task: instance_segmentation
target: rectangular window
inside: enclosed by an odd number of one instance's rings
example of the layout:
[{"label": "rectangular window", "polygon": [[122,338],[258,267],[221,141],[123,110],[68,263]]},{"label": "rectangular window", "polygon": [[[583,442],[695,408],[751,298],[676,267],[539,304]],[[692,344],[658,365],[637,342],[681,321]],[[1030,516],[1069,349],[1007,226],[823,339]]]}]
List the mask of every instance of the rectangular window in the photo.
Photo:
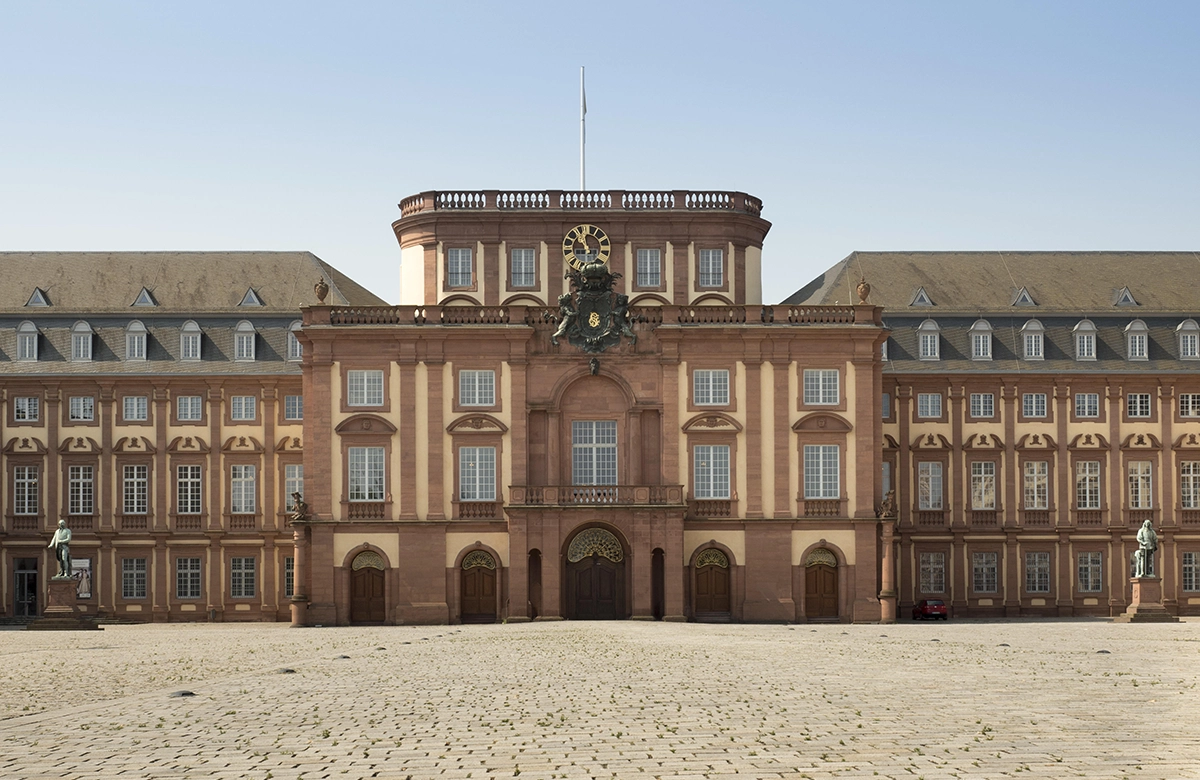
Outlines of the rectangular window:
[{"label": "rectangular window", "polygon": [[122,563],[122,598],[127,599],[145,599],[147,594],[146,581],[146,558],[123,558]]},{"label": "rectangular window", "polygon": [[126,336],[126,360],[146,360],[146,333],[128,333]]},{"label": "rectangular window", "polygon": [[17,397],[13,399],[13,416],[15,421],[26,422],[38,422],[40,411],[40,398],[36,396],[28,397]]},{"label": "rectangular window", "polygon": [[1025,589],[1027,593],[1050,593],[1050,552],[1026,552],[1025,557]]},{"label": "rectangular window", "polygon": [[694,449],[694,477],[693,496],[697,499],[730,499],[730,447],[726,445],[697,445]]},{"label": "rectangular window", "polygon": [[1075,416],[1081,418],[1095,418],[1099,416],[1099,393],[1076,393],[1074,398],[1075,408]]},{"label": "rectangular window", "polygon": [[723,285],[723,276],[724,266],[722,249],[702,249],[699,253],[699,287],[719,287]]},{"label": "rectangular window", "polygon": [[693,373],[693,403],[698,406],[703,405],[729,405],[729,371],[725,369],[708,370],[696,369]]},{"label": "rectangular window", "polygon": [[1077,555],[1077,571],[1078,591],[1083,592],[1102,592],[1102,552],[1084,552]]},{"label": "rectangular window", "polygon": [[992,338],[990,333],[972,333],[972,359],[979,360],[990,360],[992,356],[991,344]]},{"label": "rectangular window", "polygon": [[148,510],[148,466],[142,465],[128,465],[123,467],[123,508],[124,514],[146,514]]},{"label": "rectangular window", "polygon": [[1143,333],[1134,333],[1128,335],[1128,359],[1133,360],[1143,360],[1147,359],[1147,335]]},{"label": "rectangular window", "polygon": [[182,360],[191,361],[198,361],[201,357],[201,333],[183,332],[180,337],[180,356]]},{"label": "rectangular window", "polygon": [[252,332],[247,332],[243,333],[237,333],[235,339],[235,360],[240,361],[253,361],[255,358],[255,345],[256,333]]},{"label": "rectangular window", "polygon": [[201,513],[202,501],[201,465],[182,465],[177,467],[177,478],[176,491],[177,501],[176,508],[177,514],[186,515],[197,515]]},{"label": "rectangular window", "polygon": [[1028,510],[1041,510],[1048,509],[1048,461],[1031,461],[1024,464],[1024,508]]},{"label": "rectangular window", "polygon": [[290,556],[284,558],[284,595],[289,598],[293,597],[295,589],[294,585],[295,579],[295,558]]},{"label": "rectangular window", "polygon": [[1128,464],[1129,505],[1130,509],[1152,509],[1152,463],[1148,461],[1133,461]]},{"label": "rectangular window", "polygon": [[971,466],[972,509],[979,510],[995,510],[996,481],[996,464],[992,462],[973,462]]},{"label": "rectangular window", "polygon": [[920,593],[945,593],[945,554],[941,552],[921,552],[920,557]]},{"label": "rectangular window", "polygon": [[290,421],[296,421],[303,420],[304,414],[303,396],[297,395],[287,395],[284,400],[284,419]]},{"label": "rectangular window", "polygon": [[919,393],[917,413],[919,418],[940,418],[942,415],[942,396],[938,393]]},{"label": "rectangular window", "polygon": [[92,515],[94,511],[94,466],[68,466],[68,513],[72,515]]},{"label": "rectangular window", "polygon": [[459,497],[461,501],[494,501],[496,497],[495,481],[496,477],[496,447],[460,447],[459,452],[459,478],[460,486]]},{"label": "rectangular window", "polygon": [[1200,591],[1200,557],[1194,552],[1185,552],[1182,556],[1182,587],[1184,591],[1191,592]]},{"label": "rectangular window", "polygon": [[941,510],[943,506],[942,467],[941,462],[923,462],[918,464],[919,509],[924,510]]},{"label": "rectangular window", "polygon": [[535,250],[530,248],[511,249],[511,287],[534,287],[536,282],[535,265]]},{"label": "rectangular window", "polygon": [[198,421],[202,420],[203,413],[202,396],[179,396],[177,399],[177,416],[180,421]]},{"label": "rectangular window", "polygon": [[92,358],[92,341],[93,335],[90,331],[86,333],[77,333],[72,335],[72,361],[90,361]]},{"label": "rectangular window", "polygon": [[252,557],[233,557],[231,561],[231,578],[230,597],[235,598],[253,598],[256,594],[256,559]]},{"label": "rectangular window", "polygon": [[1182,417],[1200,417],[1200,394],[1180,393],[1178,402],[1179,414]]},{"label": "rectangular window", "polygon": [[881,414],[884,419],[887,419],[891,417],[891,398],[890,393],[881,393]]},{"label": "rectangular window", "polygon": [[21,361],[36,361],[38,358],[38,334],[35,332],[31,333],[18,333],[18,338],[17,359]]},{"label": "rectangular window", "polygon": [[491,370],[461,370],[459,374],[459,403],[463,406],[495,406],[495,372]]},{"label": "rectangular window", "polygon": [[1024,393],[1022,399],[1022,407],[1023,415],[1028,418],[1041,418],[1046,416],[1047,406],[1047,395],[1044,393]]},{"label": "rectangular window", "polygon": [[840,499],[840,449],[838,445],[804,445],[804,499]]},{"label": "rectangular window", "polygon": [[1151,417],[1151,395],[1148,393],[1131,393],[1127,395],[1127,416],[1131,418],[1147,418]]},{"label": "rectangular window", "polygon": [[293,511],[295,508],[295,502],[292,495],[298,492],[303,499],[304,489],[304,466],[301,464],[285,464],[285,511]]},{"label": "rectangular window", "polygon": [[176,558],[176,598],[181,599],[197,599],[201,597],[201,559],[197,557]]},{"label": "rectangular window", "polygon": [[1200,357],[1200,334],[1194,333],[1181,333],[1179,336],[1180,359],[1194,359]]},{"label": "rectangular window", "polygon": [[36,515],[39,511],[39,470],[37,466],[15,466],[13,489],[14,501],[13,512],[17,515]]},{"label": "rectangular window", "polygon": [[970,396],[970,415],[975,418],[990,418],[994,416],[994,394],[990,393],[972,393]]},{"label": "rectangular window", "polygon": [[380,502],[384,500],[384,459],[385,451],[383,447],[350,447],[348,451],[349,461],[349,488],[348,497],[350,501]]},{"label": "rectangular window", "polygon": [[469,287],[473,284],[472,248],[452,248],[446,250],[447,260],[447,281],[449,287]]},{"label": "rectangular window", "polygon": [[234,396],[230,398],[231,408],[231,419],[237,421],[254,421],[256,418],[256,396]]},{"label": "rectangular window", "polygon": [[661,287],[661,257],[659,248],[652,249],[638,249],[636,260],[636,286],[641,287]]},{"label": "rectangular window", "polygon": [[351,406],[383,406],[383,370],[352,370],[347,372],[347,403]]},{"label": "rectangular window", "polygon": [[573,485],[617,485],[617,430],[615,421],[581,421],[577,420],[572,422],[572,449]]},{"label": "rectangular window", "polygon": [[892,463],[886,460],[882,463],[881,478],[881,494],[886,497],[888,493],[892,490]]},{"label": "rectangular window", "polygon": [[287,355],[289,361],[298,361],[303,359],[303,345],[298,338],[295,331],[289,331],[287,339]]},{"label": "rectangular window", "polygon": [[997,593],[998,578],[997,573],[998,565],[997,561],[998,555],[994,552],[974,552],[972,556],[973,584],[973,591],[977,593]]},{"label": "rectangular window", "polygon": [[1044,358],[1043,343],[1043,334],[1038,332],[1024,334],[1024,355],[1026,360],[1040,360]]},{"label": "rectangular window", "polygon": [[71,397],[69,400],[69,420],[74,421],[94,421],[94,398],[90,397]]},{"label": "rectangular window", "polygon": [[882,361],[887,362],[889,359],[888,345],[888,341],[886,338],[881,344],[881,357]]},{"label": "rectangular window", "polygon": [[1076,501],[1078,509],[1100,509],[1100,461],[1077,461],[1076,466]]},{"label": "rectangular window", "polygon": [[123,398],[123,417],[126,422],[139,421],[146,421],[148,418],[148,398],[145,396],[127,396]]},{"label": "rectangular window", "polygon": [[1181,478],[1181,488],[1180,495],[1181,509],[1200,509],[1200,462],[1190,461],[1180,462]]},{"label": "rectangular window", "polygon": [[919,345],[919,358],[925,360],[937,360],[939,357],[939,334],[935,332],[924,332],[920,334]]},{"label": "rectangular window", "polygon": [[816,370],[805,369],[803,373],[803,381],[804,403],[808,405],[835,405],[839,403],[839,370],[820,369]]},{"label": "rectangular window", "polygon": [[235,514],[256,514],[256,465],[232,465],[231,470],[231,512]]},{"label": "rectangular window", "polygon": [[1075,340],[1076,344],[1076,360],[1095,360],[1095,335],[1092,333],[1078,333]]}]

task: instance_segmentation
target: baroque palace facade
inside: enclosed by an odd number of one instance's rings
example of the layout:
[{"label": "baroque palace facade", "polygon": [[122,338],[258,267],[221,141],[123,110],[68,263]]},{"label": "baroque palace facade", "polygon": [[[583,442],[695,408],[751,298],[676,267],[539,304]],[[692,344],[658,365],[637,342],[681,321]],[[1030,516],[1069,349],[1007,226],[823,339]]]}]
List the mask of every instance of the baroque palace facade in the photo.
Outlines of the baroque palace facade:
[{"label": "baroque palace facade", "polygon": [[1163,543],[1158,561],[1168,610],[1200,614],[1200,388],[1196,325],[1185,293],[1166,283],[1195,260],[1181,254],[1025,253],[855,253],[782,303],[763,303],[761,246],[769,228],[757,199],[738,192],[423,192],[400,203],[401,305],[391,306],[307,253],[7,253],[11,281],[0,297],[1,618],[38,616],[55,562],[45,546],[59,518],[70,526],[80,602],[88,614],[142,620],[291,620],[294,625],[474,622],[607,618],[758,621],[891,621],[922,598],[944,598],[957,616],[1119,614],[1129,601],[1129,558],[1141,520],[1152,519]]}]

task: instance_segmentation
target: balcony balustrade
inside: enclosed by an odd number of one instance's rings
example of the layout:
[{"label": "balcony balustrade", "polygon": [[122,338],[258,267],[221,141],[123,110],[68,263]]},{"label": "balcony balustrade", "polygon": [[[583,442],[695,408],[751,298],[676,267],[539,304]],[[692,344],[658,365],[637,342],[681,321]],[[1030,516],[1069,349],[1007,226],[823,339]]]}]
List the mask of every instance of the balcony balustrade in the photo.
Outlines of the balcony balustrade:
[{"label": "balcony balustrade", "polygon": [[1075,521],[1076,527],[1101,527],[1104,523],[1104,510],[1082,509],[1074,509]]},{"label": "balcony balustrade", "polygon": [[997,527],[998,523],[999,510],[992,509],[988,510],[969,509],[970,525],[976,528],[993,528]]},{"label": "balcony balustrade", "polygon": [[181,514],[175,516],[174,523],[175,529],[179,531],[198,531],[202,530],[203,524],[203,516],[196,514]]},{"label": "balcony balustrade", "polygon": [[[141,514],[118,515],[120,531],[144,531],[148,529],[149,525],[149,519],[147,515]],[[77,526],[75,523],[75,518],[68,520],[68,525],[74,530]],[[88,518],[90,526],[90,516]]]},{"label": "balcony balustrade", "polygon": [[1179,512],[1181,524],[1185,526],[1196,527],[1200,526],[1200,509],[1184,509]]},{"label": "balcony balustrade", "polygon": [[37,531],[41,529],[41,517],[37,515],[12,515],[10,522],[10,528],[14,531]]},{"label": "balcony balustrade", "polygon": [[433,211],[505,211],[587,210],[642,211],[726,211],[760,216],[762,207],[761,200],[742,192],[718,191],[633,191],[619,190],[597,191],[565,191],[559,190],[531,191],[484,190],[480,191],[428,191],[405,198],[399,203],[402,218]]},{"label": "balcony balustrade", "polygon": [[845,513],[843,507],[844,501],[840,499],[806,499],[800,498],[800,516],[811,518],[827,518],[844,517]]},{"label": "balcony balustrade", "polygon": [[233,514],[229,516],[228,527],[230,531],[253,531],[258,529],[258,516],[254,514]]},{"label": "balcony balustrade", "polygon": [[1022,524],[1026,527],[1048,527],[1052,525],[1052,512],[1048,509],[1044,510],[1022,510]]},{"label": "balcony balustrade", "polygon": [[388,502],[362,501],[352,501],[343,503],[344,515],[347,520],[382,520],[389,517]]},{"label": "balcony balustrade", "polygon": [[637,485],[615,485],[611,486],[514,486],[510,488],[509,497],[510,504],[528,506],[566,506],[631,505],[680,506],[684,504],[682,485],[641,486]]},{"label": "balcony balustrade", "polygon": [[502,504],[498,501],[457,501],[453,503],[455,519],[466,520],[494,520],[503,518]]},{"label": "balcony balustrade", "polygon": [[917,526],[926,528],[945,527],[946,523],[946,514],[945,510],[923,510],[919,509],[913,511]]}]

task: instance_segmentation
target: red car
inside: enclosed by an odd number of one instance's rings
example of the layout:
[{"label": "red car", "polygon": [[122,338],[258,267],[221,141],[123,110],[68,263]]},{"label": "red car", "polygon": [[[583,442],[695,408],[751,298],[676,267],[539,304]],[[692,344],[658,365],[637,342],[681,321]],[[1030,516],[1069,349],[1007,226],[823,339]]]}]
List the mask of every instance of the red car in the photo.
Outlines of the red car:
[{"label": "red car", "polygon": [[913,620],[930,618],[948,620],[948,609],[943,600],[939,599],[923,599],[916,603],[912,610],[912,618]]}]

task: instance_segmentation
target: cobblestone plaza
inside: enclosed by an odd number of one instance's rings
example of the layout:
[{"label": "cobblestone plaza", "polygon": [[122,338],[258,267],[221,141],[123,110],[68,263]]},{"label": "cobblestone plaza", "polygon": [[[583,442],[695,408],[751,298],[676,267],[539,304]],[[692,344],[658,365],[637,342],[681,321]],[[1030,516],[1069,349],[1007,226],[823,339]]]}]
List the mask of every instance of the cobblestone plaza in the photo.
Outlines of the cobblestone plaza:
[{"label": "cobblestone plaza", "polygon": [[1200,623],[1122,626],[1099,620],[1079,620],[875,625],[714,625],[643,623],[537,623],[513,626],[389,627],[294,630],[278,624],[109,626],[101,633],[0,632],[4,662],[0,690],[0,777],[9,778],[553,778],[1089,777],[1200,778],[1195,712],[1200,704]]}]

